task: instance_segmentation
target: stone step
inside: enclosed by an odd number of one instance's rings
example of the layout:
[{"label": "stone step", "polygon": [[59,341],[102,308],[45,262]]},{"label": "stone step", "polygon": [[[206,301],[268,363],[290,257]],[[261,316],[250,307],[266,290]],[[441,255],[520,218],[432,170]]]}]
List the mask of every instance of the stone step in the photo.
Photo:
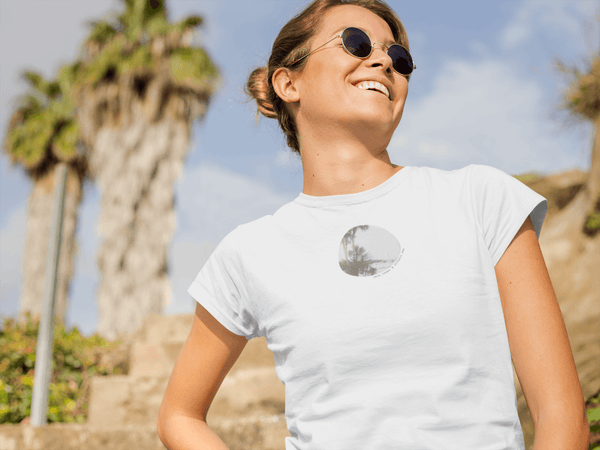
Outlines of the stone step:
[{"label": "stone step", "polygon": [[[131,343],[129,357],[129,374],[133,376],[152,376],[161,377],[170,375],[185,341],[186,340],[167,339],[161,342],[136,339]],[[252,339],[247,343],[239,358],[231,369],[231,374],[242,368],[257,367],[274,367],[274,362],[273,355],[267,346],[266,339],[263,337]]]},{"label": "stone step", "polygon": [[123,375],[95,377],[91,381],[89,406],[87,424],[104,427],[133,426],[150,426],[156,424],[159,409],[168,381],[168,377],[131,377]]},{"label": "stone step", "polygon": [[[50,424],[43,427],[35,428],[29,425],[0,425],[0,450],[113,450],[166,450],[158,436],[155,426],[118,426],[110,428],[85,424]],[[250,448],[265,450],[285,450],[285,437],[289,436],[286,426],[285,418],[279,415],[257,415],[235,421],[222,421],[211,427],[230,450],[246,450]]]},{"label": "stone step", "polygon": [[108,450],[164,450],[165,448],[159,438],[155,427],[123,426],[109,429],[85,424],[67,424],[59,423],[36,428],[30,425],[0,425],[0,450]]},{"label": "stone step", "polygon": [[177,342],[184,343],[191,329],[194,314],[170,315],[166,316],[154,314],[146,317],[138,330],[134,333],[134,340],[138,342],[152,343],[156,344],[166,342]]},{"label": "stone step", "polygon": [[[150,376],[137,376],[115,375],[117,376],[94,377],[91,384],[88,423],[92,425],[111,427],[126,425],[148,425],[155,424],[168,381],[169,375],[160,377]],[[231,372],[226,376],[213,401],[209,410],[207,421],[211,418],[217,419],[239,417],[255,412],[263,414],[282,414],[285,408],[285,390],[273,367],[245,369]]]},{"label": "stone step", "polygon": [[207,424],[213,418],[218,417],[222,418],[243,416],[258,411],[273,414],[282,414],[285,410],[285,387],[276,374],[274,367],[242,370],[226,376],[212,403],[207,416]]},{"label": "stone step", "polygon": [[177,358],[183,346],[184,342],[174,341],[169,341],[161,343],[150,343],[143,341],[134,341],[131,345],[129,359],[129,375],[135,377],[144,376],[165,377],[170,375],[172,371]]},{"label": "stone step", "polygon": [[285,450],[285,438],[290,436],[287,426],[284,414],[258,414],[244,418],[230,419],[224,419],[211,422],[207,419],[207,423],[212,430],[220,437],[230,450],[246,450],[250,449],[273,450]]}]

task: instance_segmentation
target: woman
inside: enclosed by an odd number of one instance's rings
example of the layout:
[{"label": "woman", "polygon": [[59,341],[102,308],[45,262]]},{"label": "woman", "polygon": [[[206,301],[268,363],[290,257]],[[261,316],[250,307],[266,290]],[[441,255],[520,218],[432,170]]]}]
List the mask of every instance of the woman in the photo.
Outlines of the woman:
[{"label": "woman", "polygon": [[523,438],[517,413],[511,355],[536,427],[535,450],[587,448],[588,430],[583,398],[565,328],[537,240],[547,208],[546,200],[510,176],[488,166],[473,165],[454,171],[392,165],[386,150],[403,112],[413,65],[403,24],[383,1],[316,0],[281,30],[266,68],[254,70],[247,85],[264,116],[277,118],[291,148],[301,154],[305,186],[297,198],[273,214],[236,228],[220,244],[188,290],[198,302],[193,326],[173,371],[159,414],[158,433],[168,449],[226,449],[225,445],[206,425],[206,413],[221,383],[249,339],[264,335],[286,390],[287,449],[481,449],[524,450]]}]

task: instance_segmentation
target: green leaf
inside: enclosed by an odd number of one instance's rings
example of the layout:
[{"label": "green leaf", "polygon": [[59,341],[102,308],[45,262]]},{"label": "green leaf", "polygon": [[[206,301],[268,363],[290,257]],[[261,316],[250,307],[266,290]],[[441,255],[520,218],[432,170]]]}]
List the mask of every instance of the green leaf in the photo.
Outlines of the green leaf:
[{"label": "green leaf", "polygon": [[11,131],[7,139],[10,153],[28,167],[32,167],[41,161],[44,156],[53,133],[54,129],[54,117],[46,111],[32,115],[25,123]]},{"label": "green leaf", "polygon": [[139,46],[129,55],[120,62],[119,73],[126,73],[134,71],[141,68],[151,68],[154,63],[149,46]]},{"label": "green leaf", "polygon": [[74,118],[74,114],[75,110],[69,98],[65,97],[58,100],[53,101],[49,106],[48,110],[53,116],[53,120],[57,123],[70,120]]},{"label": "green leaf", "polygon": [[70,65],[63,65],[59,70],[57,78],[57,83],[59,84],[62,95],[66,97],[69,97],[72,89],[74,80],[78,71],[81,66],[80,62]]},{"label": "green leaf", "polygon": [[590,230],[600,229],[600,212],[591,212],[587,218],[585,223],[585,227]]},{"label": "green leaf", "polygon": [[183,82],[202,83],[216,78],[218,73],[216,66],[212,63],[203,49],[197,48],[180,48],[174,50],[171,54],[169,62],[169,67],[172,75],[175,80]]},{"label": "green leaf", "polygon": [[86,40],[88,41],[93,40],[101,43],[105,43],[112,39],[117,33],[117,30],[109,23],[105,21],[100,21],[96,22],[91,22],[92,30],[88,36]]},{"label": "green leaf", "polygon": [[76,121],[73,120],[62,126],[59,132],[55,137],[53,141],[54,147],[53,149],[60,153],[57,157],[67,158],[73,156],[77,153],[77,144],[79,136],[79,127]]},{"label": "green leaf", "polygon": [[8,392],[9,392],[6,388],[7,386],[2,382],[4,381],[0,380],[0,405],[4,405],[8,404]]},{"label": "green leaf", "polygon": [[51,99],[53,99],[61,95],[61,89],[60,84],[56,81],[52,81],[47,84],[46,91],[47,96]]},{"label": "green leaf", "polygon": [[41,97],[39,94],[37,95],[32,92],[29,92],[22,97],[20,101],[20,108],[23,113],[24,119],[25,120],[31,115],[35,113],[40,112],[44,108],[46,101],[43,102]]},{"label": "green leaf", "polygon": [[31,86],[37,90],[42,93],[46,93],[47,83],[41,75],[36,72],[32,71],[26,71],[21,74],[25,80],[28,81]]},{"label": "green leaf", "polygon": [[590,423],[593,422],[600,421],[600,407],[596,407],[598,408],[588,409],[587,412],[588,419]]},{"label": "green leaf", "polygon": [[121,53],[126,43],[124,36],[118,36],[107,44],[92,62],[82,69],[82,75],[83,83],[88,83],[94,86],[107,75],[110,70],[114,70],[118,76],[118,72],[119,64],[122,59]]},{"label": "green leaf", "polygon": [[25,357],[27,358],[25,362],[26,367],[30,368],[34,368],[35,367],[35,363],[36,357],[35,353],[31,354],[29,354]]},{"label": "green leaf", "polygon": [[201,26],[203,25],[203,17],[198,15],[192,15],[187,17],[176,25],[179,29],[183,31],[187,28]]},{"label": "green leaf", "polygon": [[150,36],[161,35],[166,35],[171,27],[170,23],[164,17],[159,15],[155,15],[155,16],[148,20],[145,25],[145,29],[146,33]]}]

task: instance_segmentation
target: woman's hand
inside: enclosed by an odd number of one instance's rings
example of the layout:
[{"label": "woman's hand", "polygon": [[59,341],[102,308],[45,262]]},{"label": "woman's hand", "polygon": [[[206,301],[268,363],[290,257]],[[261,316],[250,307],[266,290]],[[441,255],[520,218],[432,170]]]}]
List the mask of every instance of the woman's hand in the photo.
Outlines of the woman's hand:
[{"label": "woman's hand", "polygon": [[587,450],[589,442],[589,425],[586,414],[584,400],[563,318],[531,220],[529,216],[495,267],[513,363],[535,426],[535,437],[534,450]]}]

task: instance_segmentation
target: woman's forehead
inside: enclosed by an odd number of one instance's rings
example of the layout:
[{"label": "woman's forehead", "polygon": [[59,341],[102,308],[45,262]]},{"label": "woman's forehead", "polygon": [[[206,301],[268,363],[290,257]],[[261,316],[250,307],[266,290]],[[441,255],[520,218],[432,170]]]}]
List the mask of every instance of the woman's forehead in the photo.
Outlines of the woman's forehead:
[{"label": "woman's forehead", "polygon": [[327,10],[322,19],[319,32],[316,34],[325,37],[332,37],[339,33],[348,27],[356,27],[365,31],[373,40],[387,44],[394,42],[394,37],[391,29],[385,20],[373,12],[363,7],[352,5],[338,5]]}]

